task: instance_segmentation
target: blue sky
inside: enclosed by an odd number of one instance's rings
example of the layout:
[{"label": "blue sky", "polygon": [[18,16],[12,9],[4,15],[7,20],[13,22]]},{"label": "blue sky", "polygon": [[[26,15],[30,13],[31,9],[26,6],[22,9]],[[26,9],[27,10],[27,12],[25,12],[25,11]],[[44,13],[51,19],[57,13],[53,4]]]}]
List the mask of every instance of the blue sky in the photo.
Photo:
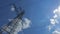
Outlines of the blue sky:
[{"label": "blue sky", "polygon": [[[58,7],[60,4],[60,0],[0,0],[0,25],[1,27],[4,23],[5,24],[9,22],[8,19],[14,18],[16,15],[14,11],[13,13],[10,9],[10,4],[15,3],[17,7],[21,7],[20,6],[25,10],[25,16],[23,16],[29,18],[32,22],[32,24],[30,28],[23,30],[24,34],[53,34],[51,33],[52,31],[50,33],[46,27],[50,24],[50,23],[49,19],[55,14],[52,13],[54,9]],[[21,33],[23,32],[19,32],[19,34]]]}]

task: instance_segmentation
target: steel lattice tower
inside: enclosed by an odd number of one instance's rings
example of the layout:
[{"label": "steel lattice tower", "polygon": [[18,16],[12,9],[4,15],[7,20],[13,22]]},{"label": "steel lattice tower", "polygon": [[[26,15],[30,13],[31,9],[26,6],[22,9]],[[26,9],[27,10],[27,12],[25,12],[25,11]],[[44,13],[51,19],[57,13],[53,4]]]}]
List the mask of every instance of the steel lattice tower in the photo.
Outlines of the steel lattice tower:
[{"label": "steel lattice tower", "polygon": [[[22,18],[24,14],[24,9],[23,11],[20,7],[21,13],[16,7],[14,3],[13,6],[18,15],[10,22],[9,23],[5,25],[0,28],[0,34],[3,34],[1,33],[6,32],[8,34],[17,34],[17,30],[16,29],[20,28],[22,25]],[[20,26],[19,27],[19,25],[20,25]]]}]

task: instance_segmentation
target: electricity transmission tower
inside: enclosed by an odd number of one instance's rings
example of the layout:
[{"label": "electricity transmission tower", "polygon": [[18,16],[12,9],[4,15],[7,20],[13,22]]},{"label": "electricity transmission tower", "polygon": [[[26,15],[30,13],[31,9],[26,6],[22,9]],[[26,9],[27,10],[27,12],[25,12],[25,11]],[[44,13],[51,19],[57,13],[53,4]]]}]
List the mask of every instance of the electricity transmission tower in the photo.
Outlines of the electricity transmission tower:
[{"label": "electricity transmission tower", "polygon": [[[17,34],[17,32],[19,32],[22,28],[22,24],[23,26],[22,22],[22,18],[24,14],[24,10],[21,9],[22,8],[18,9],[17,8],[15,4],[13,4],[12,7],[13,7],[12,10],[15,10],[18,15],[12,20],[7,24],[1,27],[0,30],[0,34],[3,34],[5,32],[8,34]],[[21,10],[21,12],[19,11]],[[17,30],[18,29],[20,30]]]}]

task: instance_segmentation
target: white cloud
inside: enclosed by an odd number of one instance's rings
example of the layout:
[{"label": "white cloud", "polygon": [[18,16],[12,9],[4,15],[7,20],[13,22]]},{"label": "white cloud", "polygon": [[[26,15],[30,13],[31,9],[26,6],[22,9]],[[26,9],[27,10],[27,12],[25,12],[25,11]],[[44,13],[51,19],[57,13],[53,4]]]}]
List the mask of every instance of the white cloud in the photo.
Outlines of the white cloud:
[{"label": "white cloud", "polygon": [[[60,34],[60,28],[59,23],[60,25],[59,21],[60,23],[59,19],[60,21],[60,5],[58,8],[53,11],[54,16],[52,16],[52,20],[50,17],[50,24],[48,26],[48,31],[52,32],[52,34]],[[55,30],[53,32],[50,30]]]},{"label": "white cloud", "polygon": [[59,24],[59,22],[56,18],[55,20],[56,24]]},{"label": "white cloud", "polygon": [[56,13],[53,17],[54,19],[58,17]]},{"label": "white cloud", "polygon": [[23,24],[23,29],[29,28],[31,23],[31,20],[30,20],[26,18],[24,19],[25,21]]},{"label": "white cloud", "polygon": [[53,34],[60,34],[60,31],[56,30],[51,33]]},{"label": "white cloud", "polygon": [[58,10],[59,9],[56,9],[52,12],[55,14]]},{"label": "white cloud", "polygon": [[55,14],[60,15],[60,6],[52,12]]},{"label": "white cloud", "polygon": [[60,12],[60,5],[58,8],[58,12]]},{"label": "white cloud", "polygon": [[52,28],[52,26],[50,24],[48,27],[49,32]]},{"label": "white cloud", "polygon": [[11,6],[11,11],[15,11],[15,10],[14,6]]},{"label": "white cloud", "polygon": [[60,13],[60,6],[52,12],[55,13],[53,14]]},{"label": "white cloud", "polygon": [[54,19],[50,19],[50,23],[53,25],[55,25],[55,23],[56,23]]}]

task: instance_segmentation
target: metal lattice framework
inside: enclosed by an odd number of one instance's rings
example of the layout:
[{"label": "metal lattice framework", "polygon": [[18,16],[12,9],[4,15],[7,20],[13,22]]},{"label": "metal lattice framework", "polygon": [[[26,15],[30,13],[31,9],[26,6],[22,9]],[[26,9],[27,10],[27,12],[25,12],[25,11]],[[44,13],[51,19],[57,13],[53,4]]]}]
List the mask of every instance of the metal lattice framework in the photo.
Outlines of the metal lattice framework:
[{"label": "metal lattice framework", "polygon": [[[2,32],[7,32],[9,34],[17,34],[17,32],[19,31],[15,30],[19,28],[21,31],[22,25],[22,16],[24,15],[24,11],[22,11],[19,13],[14,3],[13,6],[14,7],[16,12],[18,12],[18,14],[12,21],[5,25],[0,28],[0,34],[4,33]],[[19,25],[20,25],[20,26],[19,27]]]}]

